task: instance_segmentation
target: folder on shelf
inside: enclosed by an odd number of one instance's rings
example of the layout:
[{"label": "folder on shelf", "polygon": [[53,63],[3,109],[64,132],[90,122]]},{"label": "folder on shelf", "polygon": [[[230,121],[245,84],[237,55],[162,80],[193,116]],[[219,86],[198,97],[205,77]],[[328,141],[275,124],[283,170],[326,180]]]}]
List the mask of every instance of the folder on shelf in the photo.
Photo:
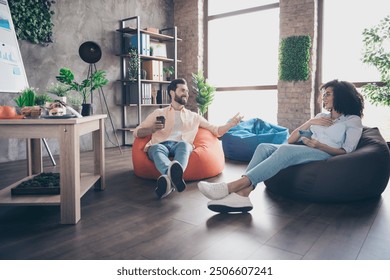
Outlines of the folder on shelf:
[{"label": "folder on shelf", "polygon": [[[150,55],[150,35],[141,33],[140,36],[140,54],[145,55]],[[137,48],[138,46],[138,37],[137,35],[133,35],[131,38],[131,42],[130,43],[133,48]]]},{"label": "folder on shelf", "polygon": [[146,79],[149,80],[158,81],[162,81],[162,63],[161,61],[153,60],[142,61],[142,69],[146,71]]}]

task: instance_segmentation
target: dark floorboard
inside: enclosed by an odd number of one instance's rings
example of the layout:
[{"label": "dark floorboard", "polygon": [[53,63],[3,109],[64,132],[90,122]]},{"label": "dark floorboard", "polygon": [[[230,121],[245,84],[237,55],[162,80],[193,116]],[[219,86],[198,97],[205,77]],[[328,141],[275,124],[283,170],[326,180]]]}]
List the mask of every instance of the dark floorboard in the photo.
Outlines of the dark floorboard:
[{"label": "dark floorboard", "polygon": [[[301,259],[328,260],[383,259],[390,260],[390,194],[388,188],[378,199],[342,204],[320,204],[293,200],[269,194],[261,183],[251,197],[255,209],[246,214],[224,215],[209,211],[206,206],[208,200],[199,193],[195,182],[189,182],[186,191],[173,194],[162,200],[157,200],[154,193],[155,181],[137,178],[132,171],[131,148],[125,147],[122,156],[116,148],[106,149],[106,167],[107,189],[103,191],[89,190],[81,200],[81,221],[76,225],[60,225],[60,206],[0,206],[0,259],[13,259],[17,260],[32,259],[44,260],[48,259],[81,260],[86,259],[191,260],[240,259],[297,260]],[[25,176],[26,161],[0,163],[0,189]],[[228,160],[224,172],[210,181],[232,180],[241,175],[247,164]],[[91,151],[82,153],[82,171],[90,171],[93,165]],[[53,167],[49,159],[45,158],[44,165],[45,171],[59,171],[58,166]]]}]

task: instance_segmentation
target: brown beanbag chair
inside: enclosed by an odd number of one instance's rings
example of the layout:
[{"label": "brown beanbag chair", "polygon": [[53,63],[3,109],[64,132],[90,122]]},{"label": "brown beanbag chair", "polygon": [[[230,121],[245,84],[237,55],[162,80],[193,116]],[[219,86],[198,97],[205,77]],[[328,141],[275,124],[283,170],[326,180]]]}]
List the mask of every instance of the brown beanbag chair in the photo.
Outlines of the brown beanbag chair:
[{"label": "brown beanbag chair", "polygon": [[382,137],[378,129],[365,127],[357,148],[354,152],[347,154],[332,157],[326,160],[313,162],[292,166],[284,169],[274,176],[264,182],[268,191],[277,194],[286,196],[292,198],[320,202],[340,202],[353,201],[376,197],[380,196],[385,189],[389,180],[390,170],[390,153],[386,142]]},{"label": "brown beanbag chair", "polygon": [[[200,127],[193,143],[195,147],[190,156],[188,165],[183,176],[186,181],[199,180],[215,176],[219,174],[223,171],[225,163],[224,155],[221,144],[217,137],[213,135],[210,131]],[[153,162],[148,158],[147,154],[143,149],[151,137],[142,138],[135,138],[132,150],[132,158],[135,175],[147,179],[157,179],[161,174],[156,168]]]}]

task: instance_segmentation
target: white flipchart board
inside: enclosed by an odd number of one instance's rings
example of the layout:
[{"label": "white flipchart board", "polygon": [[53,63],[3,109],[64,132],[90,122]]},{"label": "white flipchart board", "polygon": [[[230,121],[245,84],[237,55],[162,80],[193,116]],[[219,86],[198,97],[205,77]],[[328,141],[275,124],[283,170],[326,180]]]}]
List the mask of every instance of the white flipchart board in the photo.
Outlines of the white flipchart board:
[{"label": "white flipchart board", "polygon": [[10,11],[7,0],[0,0],[0,92],[12,93],[13,92],[19,92],[28,86],[28,83],[16,35]]}]

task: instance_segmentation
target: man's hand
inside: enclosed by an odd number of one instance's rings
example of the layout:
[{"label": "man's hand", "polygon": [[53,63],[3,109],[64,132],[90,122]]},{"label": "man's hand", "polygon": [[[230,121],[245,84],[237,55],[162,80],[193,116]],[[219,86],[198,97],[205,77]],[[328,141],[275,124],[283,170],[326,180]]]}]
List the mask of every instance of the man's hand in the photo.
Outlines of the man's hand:
[{"label": "man's hand", "polygon": [[154,132],[164,129],[165,125],[162,121],[156,121],[152,127],[151,129],[152,133],[156,133]]},{"label": "man's hand", "polygon": [[237,114],[230,119],[228,123],[232,126],[230,127],[233,127],[239,124],[240,122],[243,118],[243,116],[238,112]]}]

